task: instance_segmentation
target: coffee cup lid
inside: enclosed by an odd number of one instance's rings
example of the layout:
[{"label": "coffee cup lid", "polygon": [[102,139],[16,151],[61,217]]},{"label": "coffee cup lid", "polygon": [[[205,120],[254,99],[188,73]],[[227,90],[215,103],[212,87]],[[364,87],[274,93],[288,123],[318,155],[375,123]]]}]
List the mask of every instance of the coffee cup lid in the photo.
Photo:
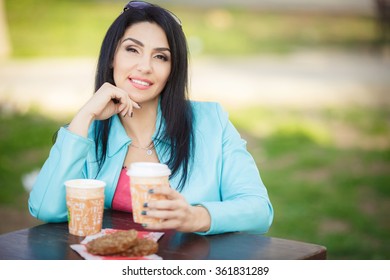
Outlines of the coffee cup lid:
[{"label": "coffee cup lid", "polygon": [[127,171],[127,175],[129,176],[146,177],[157,177],[168,176],[172,173],[171,172],[169,168],[166,164],[157,163],[145,162],[137,162],[131,164],[129,170]]},{"label": "coffee cup lid", "polygon": [[104,181],[93,179],[74,179],[72,180],[68,180],[64,183],[66,187],[75,188],[82,188],[87,189],[92,188],[90,189],[97,188],[103,188],[107,185],[106,184]]}]

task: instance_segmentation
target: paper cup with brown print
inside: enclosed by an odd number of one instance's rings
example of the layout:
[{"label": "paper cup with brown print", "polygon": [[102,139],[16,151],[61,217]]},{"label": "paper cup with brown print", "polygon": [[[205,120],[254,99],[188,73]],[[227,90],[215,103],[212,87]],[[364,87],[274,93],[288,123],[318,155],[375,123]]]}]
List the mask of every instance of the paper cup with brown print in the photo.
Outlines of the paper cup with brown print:
[{"label": "paper cup with brown print", "polygon": [[169,187],[169,176],[171,172],[167,165],[159,163],[141,162],[137,162],[131,164],[127,174],[130,178],[130,188],[132,200],[133,218],[134,222],[142,224],[155,223],[161,222],[160,220],[142,215],[142,211],[147,211],[147,208],[144,207],[145,203],[155,200],[167,199],[164,195],[150,193],[150,190],[154,189],[157,187]]},{"label": "paper cup with brown print", "polygon": [[68,223],[69,233],[78,236],[85,236],[95,234],[101,232],[104,207],[104,189],[106,185],[104,181],[89,179],[76,179],[74,180],[69,180],[65,182],[66,192],[66,200],[68,212]]}]

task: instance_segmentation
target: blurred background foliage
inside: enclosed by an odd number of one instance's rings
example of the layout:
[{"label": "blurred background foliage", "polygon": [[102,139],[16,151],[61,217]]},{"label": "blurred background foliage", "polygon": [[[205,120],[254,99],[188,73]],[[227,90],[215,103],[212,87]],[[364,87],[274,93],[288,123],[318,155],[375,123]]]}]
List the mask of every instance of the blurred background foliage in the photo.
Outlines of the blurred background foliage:
[{"label": "blurred background foliage", "polygon": [[[192,5],[186,1],[181,5],[165,5],[168,9],[173,9],[175,13],[181,20],[193,54],[200,53],[214,55],[246,55],[266,52],[277,53],[283,53],[302,48],[322,47],[363,48],[374,48],[378,43],[378,28],[376,18],[371,16],[351,14],[324,14],[317,12],[296,14],[264,11],[260,9],[249,9],[238,6],[232,7],[215,7],[211,8]],[[21,0],[15,1],[5,0],[6,10],[14,56],[18,57],[55,56],[97,56],[105,31],[122,9],[124,1],[70,0]]]},{"label": "blurred background foliage", "polygon": [[[390,259],[390,251],[388,214],[390,210],[390,121],[390,111],[386,105],[373,107],[351,106],[336,108],[324,106],[308,107],[303,108],[253,105],[229,107],[231,119],[248,142],[248,148],[255,158],[275,209],[275,218],[273,226],[267,235],[320,244],[327,247],[329,259]],[[165,4],[161,1],[161,5],[170,9],[182,20],[193,57],[283,55],[301,50],[335,49],[348,52],[379,53],[384,43],[380,35],[377,19],[372,15],[308,12],[293,13],[250,9],[242,7],[217,7],[209,8],[190,5]],[[121,10],[125,1],[82,0],[5,0],[5,7],[12,49],[12,59],[21,60],[54,58],[97,57],[102,39],[108,27]],[[27,205],[28,194],[23,185],[26,175],[40,167],[47,157],[52,143],[52,137],[59,127],[71,120],[69,115],[46,116],[37,108],[31,108],[27,111],[10,110],[6,103],[0,103],[0,216],[1,222],[0,233],[37,224],[28,214]]]}]

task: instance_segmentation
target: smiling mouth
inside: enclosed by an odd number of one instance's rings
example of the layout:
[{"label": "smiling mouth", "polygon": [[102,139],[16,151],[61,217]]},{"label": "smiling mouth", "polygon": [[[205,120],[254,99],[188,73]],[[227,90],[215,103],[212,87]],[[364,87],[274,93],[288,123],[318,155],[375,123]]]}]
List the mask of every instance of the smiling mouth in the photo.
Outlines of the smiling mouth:
[{"label": "smiling mouth", "polygon": [[151,86],[151,83],[145,81],[134,79],[130,79],[132,83],[133,82],[135,84],[143,86]]}]

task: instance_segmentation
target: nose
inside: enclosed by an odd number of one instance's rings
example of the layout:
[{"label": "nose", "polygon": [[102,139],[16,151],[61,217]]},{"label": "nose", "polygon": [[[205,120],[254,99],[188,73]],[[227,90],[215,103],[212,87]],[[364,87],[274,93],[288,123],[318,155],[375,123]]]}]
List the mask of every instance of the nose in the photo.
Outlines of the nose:
[{"label": "nose", "polygon": [[144,55],[140,57],[137,64],[137,70],[142,73],[150,73],[152,71],[151,58],[145,55]]}]

